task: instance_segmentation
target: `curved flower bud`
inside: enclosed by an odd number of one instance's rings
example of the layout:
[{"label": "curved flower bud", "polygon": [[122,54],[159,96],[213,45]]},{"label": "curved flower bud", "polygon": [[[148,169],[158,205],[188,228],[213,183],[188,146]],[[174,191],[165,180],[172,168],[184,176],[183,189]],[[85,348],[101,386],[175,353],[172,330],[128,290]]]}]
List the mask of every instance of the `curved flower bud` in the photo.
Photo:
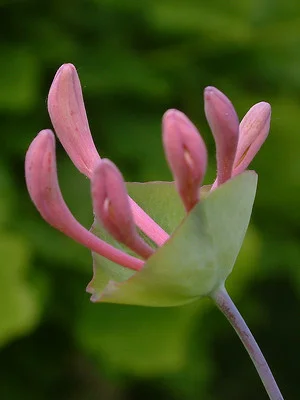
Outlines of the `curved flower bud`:
[{"label": "curved flower bud", "polygon": [[136,270],[140,270],[145,262],[134,257],[128,255],[101,240],[86,229],[76,220],[64,202],[59,186],[56,173],[55,144],[54,134],[49,130],[42,130],[31,144],[27,152],[25,160],[25,173],[28,190],[31,198],[43,218],[51,225],[76,241],[99,254],[125,267]]},{"label": "curved flower bud", "polygon": [[246,114],[240,124],[239,140],[235,157],[233,175],[237,175],[245,170],[251,162],[261,147],[268,135],[270,127],[271,111],[271,106],[265,102],[261,102],[254,105]]},{"label": "curved flower bud", "polygon": [[224,94],[214,87],[207,87],[204,92],[205,110],[206,117],[214,137],[216,145],[217,161],[217,184],[220,185],[230,179],[232,175],[233,168],[236,152],[239,134],[239,121],[235,110],[231,102]]},{"label": "curved flower bud", "polygon": [[97,165],[92,178],[92,189],[93,209],[98,220],[102,222],[107,231],[118,241],[124,244],[138,254],[147,259],[152,255],[154,251],[138,234],[136,230],[125,184],[122,175],[116,166],[109,159],[104,159]]},{"label": "curved flower bud", "polygon": [[80,172],[90,178],[94,169],[100,158],[93,141],[90,130],[85,109],[80,82],[76,69],[72,64],[65,64],[60,67],[55,76],[48,95],[48,111],[56,134],[71,159]]},{"label": "curved flower bud", "polygon": [[[76,167],[85,175],[90,179],[95,168],[101,159],[95,147],[90,131],[84,104],[80,81],[75,67],[71,64],[63,64],[56,73],[48,95],[48,109],[51,120],[57,136]],[[130,198],[130,202],[135,221],[139,228],[151,238],[157,245],[162,245],[169,237],[167,233],[157,224]]]},{"label": "curved flower bud", "polygon": [[177,110],[171,109],[164,114],[163,121],[163,142],[167,160],[171,168],[176,185],[185,207],[188,213],[192,209],[199,200],[199,187],[205,174],[207,162],[207,151],[203,140],[196,128],[188,118],[181,112]]}]

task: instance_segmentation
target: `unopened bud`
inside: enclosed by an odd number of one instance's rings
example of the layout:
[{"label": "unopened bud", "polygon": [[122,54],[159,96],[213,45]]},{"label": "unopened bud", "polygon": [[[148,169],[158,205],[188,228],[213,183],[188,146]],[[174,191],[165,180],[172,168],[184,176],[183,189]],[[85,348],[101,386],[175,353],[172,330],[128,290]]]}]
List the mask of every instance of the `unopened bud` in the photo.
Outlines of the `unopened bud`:
[{"label": "unopened bud", "polygon": [[48,109],[55,132],[64,148],[75,165],[83,174],[90,178],[94,169],[100,158],[94,144],[91,134],[85,109],[80,81],[75,67],[71,64],[65,64],[60,67],[55,76],[48,95]]},{"label": "unopened bud", "polygon": [[199,200],[199,191],[200,185],[205,175],[207,163],[207,154],[206,147],[202,138],[193,123],[180,111],[171,109],[164,114],[163,121],[163,141],[166,157],[171,169],[177,189],[181,197],[187,212],[191,210]]},{"label": "unopened bud", "polygon": [[121,242],[146,259],[153,254],[153,249],[138,235],[134,221],[125,184],[122,175],[116,166],[110,160],[104,159],[96,166],[92,179],[92,188],[93,208],[96,216],[103,224],[107,230],[117,241]]},{"label": "unopened bud", "polygon": [[213,87],[207,87],[204,92],[205,108],[205,114],[215,140],[217,157],[217,184],[220,185],[231,178],[237,146],[239,133],[239,121],[235,110],[229,99],[219,90]]},{"label": "unopened bud", "polygon": [[74,217],[65,203],[60,190],[57,177],[55,151],[55,141],[54,134],[49,130],[42,130],[31,144],[27,152],[25,160],[25,173],[27,186],[31,199],[44,219],[51,225],[62,232],[66,235],[95,252],[125,267],[136,270],[140,270],[143,266],[143,261],[127,254],[117,249],[103,241],[97,237],[81,225]]},{"label": "unopened bud", "polygon": [[261,102],[254,105],[246,114],[240,124],[239,140],[235,159],[233,175],[236,175],[243,172],[249,165],[261,147],[268,135],[270,127],[271,111],[271,106],[265,102]]}]

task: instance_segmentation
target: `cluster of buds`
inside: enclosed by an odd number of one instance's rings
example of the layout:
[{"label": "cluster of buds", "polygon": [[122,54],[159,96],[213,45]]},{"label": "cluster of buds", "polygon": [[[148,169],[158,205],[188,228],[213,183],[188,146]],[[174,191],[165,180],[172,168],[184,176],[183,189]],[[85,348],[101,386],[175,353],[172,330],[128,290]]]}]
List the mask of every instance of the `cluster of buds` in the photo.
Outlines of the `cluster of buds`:
[{"label": "cluster of buds", "polygon": [[[106,159],[101,159],[95,147],[88,124],[79,77],[73,64],[63,64],[55,75],[48,97],[48,110],[56,134],[71,159],[80,172],[90,179],[94,214],[111,236],[134,252],[133,256],[107,243],[80,224],[71,213],[63,199],[58,183],[55,152],[55,137],[51,130],[42,130],[32,142],[26,155],[25,166],[27,188],[32,200],[42,216],[49,224],[96,253],[124,267],[137,271],[142,269],[146,260],[156,251],[139,235],[140,230],[160,248],[169,238],[170,232],[165,232],[127,193],[122,174],[112,162]],[[217,165],[217,177],[211,188],[213,190],[246,169],[264,142],[269,132],[271,109],[268,103],[262,101],[251,108],[240,123],[234,107],[226,96],[214,87],[207,87],[204,92],[205,113],[216,143]],[[200,187],[206,171],[207,161],[207,152],[203,139],[194,125],[182,112],[172,109],[167,111],[163,117],[163,143],[168,163],[172,172],[176,187],[187,213],[189,213],[200,200]]]}]

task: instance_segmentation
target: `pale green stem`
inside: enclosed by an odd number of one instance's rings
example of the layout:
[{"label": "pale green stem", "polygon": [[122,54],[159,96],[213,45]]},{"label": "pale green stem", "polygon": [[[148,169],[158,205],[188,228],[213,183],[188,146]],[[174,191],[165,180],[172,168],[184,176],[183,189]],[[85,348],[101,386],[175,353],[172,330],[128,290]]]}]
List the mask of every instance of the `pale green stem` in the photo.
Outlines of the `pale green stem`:
[{"label": "pale green stem", "polygon": [[224,287],[222,287],[210,294],[210,296],[216,304],[219,309],[226,317],[235,330],[243,344],[249,354],[271,400],[283,400],[283,397],[274,378],[265,358],[262,353],[256,341],[244,320]]}]

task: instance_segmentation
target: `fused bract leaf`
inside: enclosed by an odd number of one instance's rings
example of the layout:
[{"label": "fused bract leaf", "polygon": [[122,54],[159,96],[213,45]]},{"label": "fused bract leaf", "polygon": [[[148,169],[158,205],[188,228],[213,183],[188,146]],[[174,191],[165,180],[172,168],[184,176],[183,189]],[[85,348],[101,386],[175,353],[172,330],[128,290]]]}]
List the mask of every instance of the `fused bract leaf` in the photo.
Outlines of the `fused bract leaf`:
[{"label": "fused bract leaf", "polygon": [[[231,271],[243,241],[250,218],[256,190],[257,176],[253,171],[247,171],[210,192],[182,221],[180,225],[175,229],[184,214],[173,185],[169,183],[130,184],[128,188],[131,195],[135,200],[135,189],[139,192],[139,203],[144,208],[170,233],[175,230],[165,245],[157,250],[155,254],[149,258],[141,271],[135,273],[109,261],[98,255],[94,255],[94,277],[87,290],[92,294],[92,300],[96,302],[101,301],[108,302],[149,306],[174,306],[187,303],[209,294],[224,282]],[[95,234],[102,234],[102,230],[96,222],[93,230]],[[140,196],[144,187],[145,197]],[[151,214],[151,205],[155,211]],[[166,214],[166,208],[163,203],[169,208]],[[153,192],[153,196],[149,195],[149,191]],[[111,241],[106,235],[105,239]]]}]

